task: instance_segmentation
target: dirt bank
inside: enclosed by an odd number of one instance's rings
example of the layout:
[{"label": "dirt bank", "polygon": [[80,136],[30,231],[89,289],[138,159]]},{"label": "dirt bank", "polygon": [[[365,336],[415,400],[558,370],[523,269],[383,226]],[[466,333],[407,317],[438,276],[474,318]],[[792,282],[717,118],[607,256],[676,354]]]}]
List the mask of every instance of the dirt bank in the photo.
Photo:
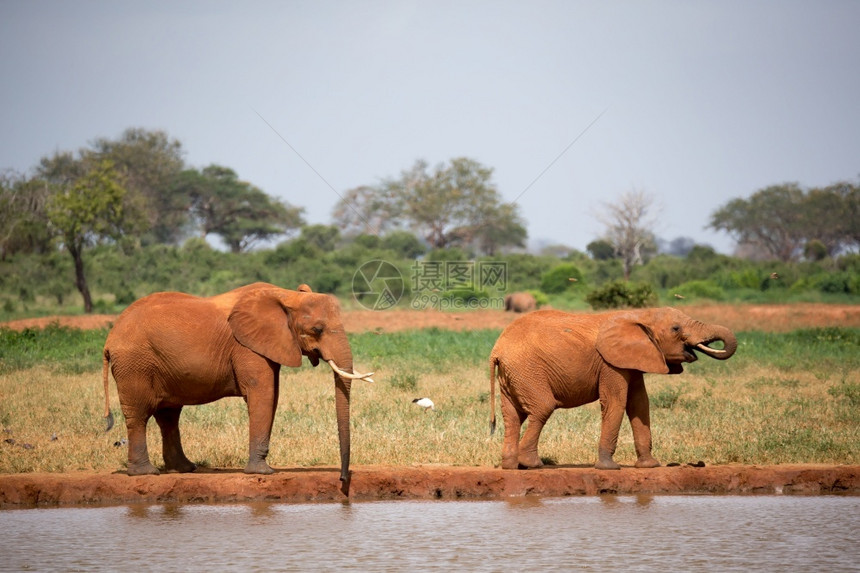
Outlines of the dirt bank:
[{"label": "dirt bank", "polygon": [[[703,467],[687,465],[649,469],[624,468],[619,471],[604,471],[578,467],[558,467],[524,471],[510,471],[492,468],[437,466],[408,467],[357,467],[353,470],[349,494],[350,500],[431,499],[490,499],[526,495],[559,496],[607,494],[828,494],[835,493],[860,494],[860,466],[791,465],[759,466],[734,465]],[[271,476],[248,476],[237,470],[206,470],[199,473],[132,477],[117,473],[28,474],[0,475],[0,508],[66,505],[142,503],[203,503],[269,501],[286,502],[337,501],[346,499],[335,468],[281,469]]]}]

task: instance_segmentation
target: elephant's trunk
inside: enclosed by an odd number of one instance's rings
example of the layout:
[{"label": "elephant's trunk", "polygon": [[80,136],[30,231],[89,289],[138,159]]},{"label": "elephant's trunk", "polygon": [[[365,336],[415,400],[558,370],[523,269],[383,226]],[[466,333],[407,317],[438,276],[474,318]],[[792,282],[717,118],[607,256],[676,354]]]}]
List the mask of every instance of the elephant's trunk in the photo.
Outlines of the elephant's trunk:
[{"label": "elephant's trunk", "polygon": [[340,480],[348,483],[350,458],[350,396],[353,367],[353,359],[348,343],[340,346],[333,356],[327,356],[327,361],[333,370],[335,386],[335,403],[341,462],[341,473]]},{"label": "elephant's trunk", "polygon": [[[735,352],[737,348],[737,340],[732,331],[725,327],[719,326],[711,326],[708,336],[700,343],[696,344],[695,349],[715,359],[724,360],[730,358]],[[723,349],[715,349],[710,347],[711,343],[718,340],[723,342]]]},{"label": "elephant's trunk", "polygon": [[349,476],[350,454],[350,400],[351,380],[335,374],[335,402],[340,452],[341,462],[341,471],[340,480],[344,482],[348,482]]}]

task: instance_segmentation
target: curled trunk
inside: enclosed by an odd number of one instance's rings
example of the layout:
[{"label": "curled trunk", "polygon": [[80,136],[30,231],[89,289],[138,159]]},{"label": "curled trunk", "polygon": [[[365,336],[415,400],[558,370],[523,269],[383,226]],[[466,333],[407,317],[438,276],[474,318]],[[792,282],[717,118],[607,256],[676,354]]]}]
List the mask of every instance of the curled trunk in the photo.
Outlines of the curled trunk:
[{"label": "curled trunk", "polygon": [[[707,336],[703,340],[702,342],[696,345],[696,349],[704,354],[716,359],[723,360],[730,358],[735,352],[737,348],[737,340],[732,331],[725,327],[719,326],[711,326]],[[722,341],[724,346],[722,349],[711,348],[710,344],[716,341]]]}]

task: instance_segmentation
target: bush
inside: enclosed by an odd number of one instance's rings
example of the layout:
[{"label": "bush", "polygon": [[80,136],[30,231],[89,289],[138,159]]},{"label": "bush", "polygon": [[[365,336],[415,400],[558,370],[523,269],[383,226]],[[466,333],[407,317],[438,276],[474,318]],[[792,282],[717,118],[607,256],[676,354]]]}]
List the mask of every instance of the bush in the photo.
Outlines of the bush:
[{"label": "bush", "polygon": [[[544,293],[551,294],[558,294],[564,292],[575,285],[581,283],[582,279],[582,274],[578,267],[570,263],[564,263],[556,266],[542,275],[540,288]],[[571,278],[577,279],[571,282]]]},{"label": "bush", "polygon": [[857,293],[860,283],[854,274],[847,272],[836,272],[834,273],[826,273],[814,276],[812,282],[815,288],[820,291],[826,293],[845,293],[850,294]]},{"label": "bush", "polygon": [[535,299],[537,308],[541,308],[549,303],[549,299],[545,293],[539,290],[529,290],[525,291],[532,295]]},{"label": "bush", "polygon": [[504,263],[506,272],[506,290],[510,292],[535,289],[540,288],[540,277],[554,265],[558,264],[558,260],[552,257],[539,256],[523,253],[514,253],[501,256],[487,257],[481,260]]},{"label": "bush", "polygon": [[586,296],[586,301],[596,310],[616,308],[642,308],[657,305],[658,298],[651,285],[647,283],[632,283],[621,281],[615,281],[593,291]]},{"label": "bush", "polygon": [[675,290],[686,297],[704,298],[713,300],[720,301],[725,299],[725,291],[711,281],[705,280],[694,280],[679,285]]}]

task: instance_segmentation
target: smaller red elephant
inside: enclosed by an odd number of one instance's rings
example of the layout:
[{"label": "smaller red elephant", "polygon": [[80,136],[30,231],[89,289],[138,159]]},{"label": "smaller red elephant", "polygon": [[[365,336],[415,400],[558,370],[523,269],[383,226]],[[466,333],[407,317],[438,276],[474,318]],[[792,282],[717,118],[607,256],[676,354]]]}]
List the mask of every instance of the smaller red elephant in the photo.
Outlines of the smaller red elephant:
[{"label": "smaller red elephant", "polygon": [[[682,363],[697,361],[696,351],[723,361],[736,352],[737,339],[728,328],[700,323],[672,307],[608,312],[596,314],[575,314],[552,310],[540,310],[516,319],[502,333],[492,349],[489,362],[490,376],[491,433],[495,428],[495,377],[498,370],[502,415],[505,427],[501,467],[508,469],[540,467],[542,463],[538,455],[538,440],[543,427],[555,409],[575,407],[600,400],[602,418],[596,469],[620,469],[613,459],[622,420],[626,411],[631,424],[637,456],[636,467],[655,467],[661,465],[652,455],[649,403],[642,373],[680,374],[683,370]],[[520,441],[520,428],[527,419],[528,426]],[[722,341],[722,348],[710,347],[715,341]]]}]

